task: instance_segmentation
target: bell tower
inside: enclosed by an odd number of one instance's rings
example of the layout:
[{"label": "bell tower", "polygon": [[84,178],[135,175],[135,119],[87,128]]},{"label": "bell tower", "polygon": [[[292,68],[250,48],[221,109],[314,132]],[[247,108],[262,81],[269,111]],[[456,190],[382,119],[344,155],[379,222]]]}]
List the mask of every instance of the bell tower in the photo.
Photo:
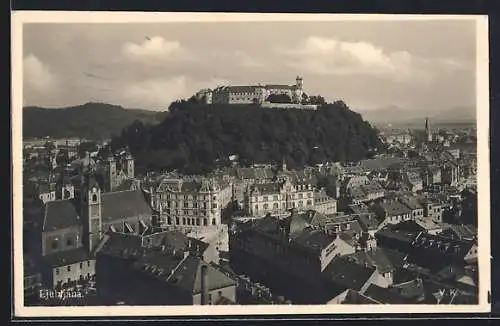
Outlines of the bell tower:
[{"label": "bell tower", "polygon": [[102,228],[102,217],[101,213],[102,209],[101,200],[101,190],[99,185],[94,178],[90,176],[86,190],[84,195],[85,197],[83,205],[86,212],[85,216],[87,217],[85,222],[86,236],[86,244],[89,251],[92,251],[99,242],[101,238]]},{"label": "bell tower", "polygon": [[116,161],[114,157],[115,156],[110,155],[107,160],[107,168],[108,172],[107,183],[107,191],[112,191],[115,187],[115,185],[117,177],[117,168]]},{"label": "bell tower", "polygon": [[128,178],[133,178],[135,177],[134,160],[130,153],[127,153],[126,160],[125,158],[126,164],[127,174]]}]

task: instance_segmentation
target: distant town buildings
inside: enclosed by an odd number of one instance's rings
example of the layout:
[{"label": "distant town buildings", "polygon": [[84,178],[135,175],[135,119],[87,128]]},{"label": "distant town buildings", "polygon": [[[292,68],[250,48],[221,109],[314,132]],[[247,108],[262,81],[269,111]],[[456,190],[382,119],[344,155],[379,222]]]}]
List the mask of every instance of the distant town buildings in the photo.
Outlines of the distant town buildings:
[{"label": "distant town buildings", "polygon": [[[352,304],[454,304],[477,303],[478,283],[476,152],[467,132],[432,130],[427,118],[423,137],[406,130],[383,135],[389,152],[357,162],[329,162],[300,169],[288,169],[285,163],[240,166],[235,155],[231,166],[200,176],[189,176],[170,171],[136,176],[135,161],[129,150],[84,152],[77,141],[54,142],[49,145],[46,140],[25,144],[23,186],[24,291],[26,297],[40,305],[39,289],[78,289],[108,305],[120,304],[137,305],[206,305],[255,303]],[[302,79],[298,77],[295,86],[268,85],[223,88],[197,94],[208,103],[265,103],[269,95],[289,95],[297,105],[302,99]]]}]

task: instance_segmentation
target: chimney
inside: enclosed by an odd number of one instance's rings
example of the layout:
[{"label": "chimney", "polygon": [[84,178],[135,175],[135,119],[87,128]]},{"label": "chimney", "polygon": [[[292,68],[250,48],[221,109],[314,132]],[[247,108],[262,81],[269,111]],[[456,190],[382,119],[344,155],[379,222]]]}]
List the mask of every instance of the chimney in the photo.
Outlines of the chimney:
[{"label": "chimney", "polygon": [[209,289],[208,270],[208,266],[202,264],[201,269],[201,304],[204,305],[208,305],[208,295]]}]

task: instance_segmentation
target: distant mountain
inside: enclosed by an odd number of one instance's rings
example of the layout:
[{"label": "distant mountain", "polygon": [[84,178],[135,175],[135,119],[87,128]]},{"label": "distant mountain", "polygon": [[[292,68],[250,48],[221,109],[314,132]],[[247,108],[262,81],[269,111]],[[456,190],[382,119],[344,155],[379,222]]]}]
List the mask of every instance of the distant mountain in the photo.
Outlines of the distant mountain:
[{"label": "distant mountain", "polygon": [[398,106],[388,106],[382,108],[371,110],[358,110],[364,120],[376,125],[386,124],[401,125],[399,124],[409,125],[422,124],[426,117],[430,119],[432,123],[436,124],[449,123],[474,123],[476,120],[476,112],[474,107],[460,107],[447,109],[437,110],[410,109],[402,108]]},{"label": "distant mountain", "polygon": [[87,103],[79,106],[51,109],[36,107],[27,107],[23,108],[23,137],[80,137],[94,139],[104,139],[120,133],[123,128],[138,120],[145,124],[155,124],[162,121],[166,116],[168,112],[158,112],[139,109],[126,109],[120,106],[102,103]]}]

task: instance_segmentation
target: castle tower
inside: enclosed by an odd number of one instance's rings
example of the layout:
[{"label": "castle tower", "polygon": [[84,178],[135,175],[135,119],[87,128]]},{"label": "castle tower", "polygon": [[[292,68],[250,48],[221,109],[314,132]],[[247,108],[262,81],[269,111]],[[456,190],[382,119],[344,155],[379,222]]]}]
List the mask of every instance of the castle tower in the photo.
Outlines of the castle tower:
[{"label": "castle tower", "polygon": [[296,85],[297,89],[298,89],[302,90],[303,88],[303,78],[299,76],[297,76],[296,79]]},{"label": "castle tower", "polygon": [[84,229],[86,233],[85,235],[86,245],[89,251],[92,251],[99,242],[102,234],[102,217],[101,212],[102,208],[101,201],[101,190],[99,185],[93,176],[90,176],[87,186],[85,188],[83,203],[84,214],[82,215],[86,217],[84,222],[85,227]]},{"label": "castle tower", "polygon": [[303,92],[303,81],[302,77],[298,76],[297,75],[296,80],[295,89],[293,93],[293,101],[296,103],[300,103],[302,98]]}]

